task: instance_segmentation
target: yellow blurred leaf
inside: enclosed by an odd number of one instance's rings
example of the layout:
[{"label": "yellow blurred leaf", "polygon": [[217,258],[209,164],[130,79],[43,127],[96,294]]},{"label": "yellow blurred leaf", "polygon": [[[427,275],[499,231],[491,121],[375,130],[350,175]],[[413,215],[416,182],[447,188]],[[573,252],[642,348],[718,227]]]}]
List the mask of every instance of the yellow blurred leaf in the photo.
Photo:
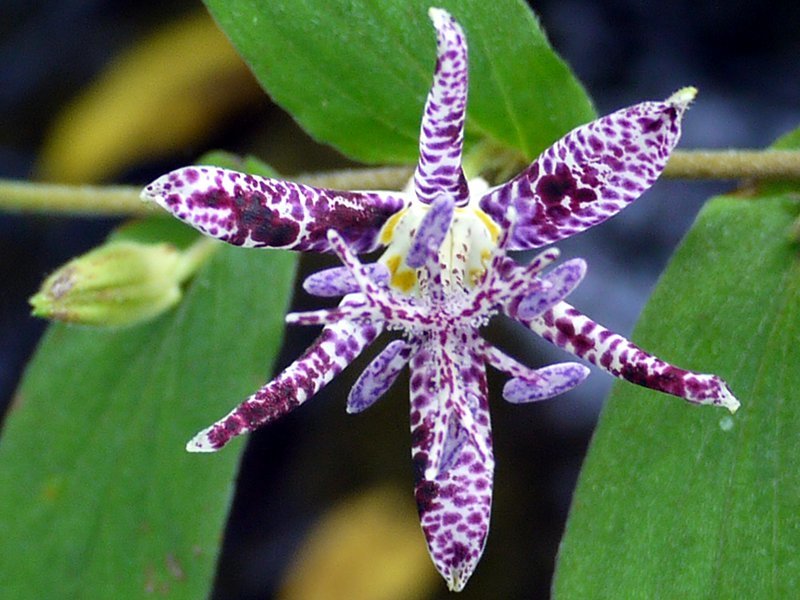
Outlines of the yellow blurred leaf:
[{"label": "yellow blurred leaf", "polygon": [[48,180],[75,183],[92,182],[110,178],[126,167],[146,158],[163,156],[202,139],[222,117],[262,98],[263,94],[244,63],[207,13],[201,12],[168,25],[151,34],[122,54],[81,94],[59,114],[45,142],[38,169],[41,177]]},{"label": "yellow blurred leaf", "polygon": [[438,577],[429,557],[411,496],[391,487],[381,487],[368,490],[343,502],[329,512],[312,528],[289,570],[278,597],[282,600],[414,600],[430,597],[436,588]]}]

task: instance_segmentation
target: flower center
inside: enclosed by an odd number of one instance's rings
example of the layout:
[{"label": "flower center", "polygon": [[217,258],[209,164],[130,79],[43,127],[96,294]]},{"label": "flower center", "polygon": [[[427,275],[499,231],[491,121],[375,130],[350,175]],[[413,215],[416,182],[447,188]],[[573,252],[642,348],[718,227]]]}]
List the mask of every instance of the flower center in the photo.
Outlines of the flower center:
[{"label": "flower center", "polygon": [[[450,291],[471,289],[480,283],[487,268],[500,233],[500,227],[471,200],[466,206],[455,208],[452,222],[439,251],[439,262],[441,266],[442,286]],[[419,297],[425,294],[419,286],[423,270],[408,267],[406,259],[416,232],[422,220],[430,209],[430,205],[415,200],[407,207],[388,220],[380,232],[379,241],[387,247],[379,262],[387,267],[391,275],[389,284],[392,288],[405,294]],[[470,182],[471,191],[478,186],[485,188],[487,184],[481,180]],[[479,198],[481,194],[471,194],[472,198]]]}]

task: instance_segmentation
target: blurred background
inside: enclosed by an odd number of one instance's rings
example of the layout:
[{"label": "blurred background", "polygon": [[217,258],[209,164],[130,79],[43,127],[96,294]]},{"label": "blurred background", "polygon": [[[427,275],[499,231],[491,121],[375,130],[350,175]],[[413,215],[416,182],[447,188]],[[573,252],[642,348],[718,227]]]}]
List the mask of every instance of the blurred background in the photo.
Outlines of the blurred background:
[{"label": "blurred background", "polygon": [[[262,92],[203,19],[199,1],[166,0],[156,3],[128,0],[0,0],[0,178],[141,184],[214,148],[257,155],[287,174],[349,165],[332,150],[315,145]],[[600,114],[646,99],[661,99],[684,85],[696,85],[701,93],[686,118],[681,148],[761,148],[800,123],[800,3],[782,0],[766,5],[758,0],[646,2],[627,1],[545,0],[532,3],[552,43],[586,86]],[[316,565],[308,533],[321,531],[319,521],[349,507],[367,524],[375,502],[410,516],[414,528],[405,380],[367,414],[347,417],[343,402],[354,373],[346,372],[303,410],[250,437],[220,562],[215,599],[287,597],[308,597],[312,593],[297,583],[298,562]],[[499,401],[500,378],[491,376],[497,472],[492,528],[485,555],[462,598],[547,598],[555,557],[577,475],[611,378],[596,371],[581,388],[554,401],[528,406],[511,406]],[[611,329],[629,336],[643,304],[674,249],[706,198],[731,188],[735,182],[662,181],[624,214],[582,236],[559,245],[565,257],[589,257],[589,275],[570,301]],[[48,272],[98,243],[117,222],[113,220],[0,215],[0,406],[8,403],[45,324],[28,316],[27,300]],[[146,56],[115,64],[116,59],[164,24],[174,28],[162,39],[204,39],[203,47],[221,61],[213,67],[228,85],[188,90],[203,102],[182,106],[190,122],[173,124],[165,137],[147,102],[187,92],[164,84]],[[487,333],[533,366],[565,358],[560,352],[500,321]],[[74,106],[74,100],[111,66],[142,78],[126,99]],[[443,598],[447,593],[428,563],[409,560],[420,584],[407,588],[407,598]],[[314,331],[294,329],[279,359],[286,365],[314,338]],[[368,553],[400,537],[392,528],[391,539],[370,540]],[[75,122],[85,133],[81,146],[75,148]],[[300,293],[294,301],[299,308],[315,304]],[[332,525],[335,539],[351,539]],[[413,546],[425,551],[421,534]]]}]

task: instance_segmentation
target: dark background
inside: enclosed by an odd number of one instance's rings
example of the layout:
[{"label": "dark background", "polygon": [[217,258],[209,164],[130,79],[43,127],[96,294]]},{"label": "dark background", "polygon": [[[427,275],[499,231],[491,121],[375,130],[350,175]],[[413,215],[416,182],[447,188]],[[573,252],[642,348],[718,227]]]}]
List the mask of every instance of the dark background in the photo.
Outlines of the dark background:
[{"label": "dark background", "polygon": [[[800,4],[796,0],[766,3],[755,0],[664,2],[550,0],[532,3],[553,43],[587,87],[601,114],[646,99],[661,99],[684,85],[696,85],[701,93],[686,118],[681,148],[761,148],[800,123]],[[309,523],[340,497],[372,483],[389,480],[411,488],[405,396],[403,386],[362,418],[344,414],[347,377],[331,385],[310,407],[251,437],[222,557],[216,598],[268,598]],[[492,529],[485,556],[463,598],[499,597],[536,598],[547,596],[553,563],[580,464],[611,379],[597,370],[580,389],[558,400],[527,407],[511,407],[498,400],[500,379],[493,378],[493,414],[498,468]],[[82,0],[0,0],[0,178],[30,178],[38,151],[54,115],[119,52],[158,23],[196,7],[198,3],[172,0],[158,2]],[[564,256],[589,256],[589,276],[570,300],[597,320],[626,336],[672,251],[707,197],[733,187],[734,183],[661,181],[639,202],[606,225],[560,245]],[[8,403],[45,324],[28,316],[27,300],[47,272],[99,242],[115,222],[108,220],[0,216],[0,406]],[[275,122],[285,126],[286,117],[266,100],[232,117],[195,147],[185,148],[169,160],[139,165],[116,178],[114,182],[141,184],[172,167],[181,166],[208,149],[223,148],[241,153],[264,150],[264,133]],[[500,322],[488,335],[513,339],[532,365],[565,358],[562,354]],[[314,333],[294,330],[280,360],[288,362],[304,348]],[[341,162],[331,155],[314,153],[314,161],[293,166],[299,171]]]}]

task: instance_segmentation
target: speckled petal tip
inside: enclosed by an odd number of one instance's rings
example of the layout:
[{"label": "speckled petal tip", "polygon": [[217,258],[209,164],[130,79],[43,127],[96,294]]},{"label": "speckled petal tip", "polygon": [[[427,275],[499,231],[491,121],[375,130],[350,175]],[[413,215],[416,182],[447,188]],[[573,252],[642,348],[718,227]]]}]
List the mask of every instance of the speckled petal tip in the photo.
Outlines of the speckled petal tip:
[{"label": "speckled petal tip", "polygon": [[329,190],[207,166],[191,166],[172,171],[146,186],[142,193],[142,200],[155,202],[178,218],[207,235],[237,246],[282,248],[303,251],[328,251],[327,231],[332,228],[343,231],[350,246],[357,252],[368,252],[378,247],[378,233],[386,220],[405,206],[404,194],[388,192],[353,192]]}]

